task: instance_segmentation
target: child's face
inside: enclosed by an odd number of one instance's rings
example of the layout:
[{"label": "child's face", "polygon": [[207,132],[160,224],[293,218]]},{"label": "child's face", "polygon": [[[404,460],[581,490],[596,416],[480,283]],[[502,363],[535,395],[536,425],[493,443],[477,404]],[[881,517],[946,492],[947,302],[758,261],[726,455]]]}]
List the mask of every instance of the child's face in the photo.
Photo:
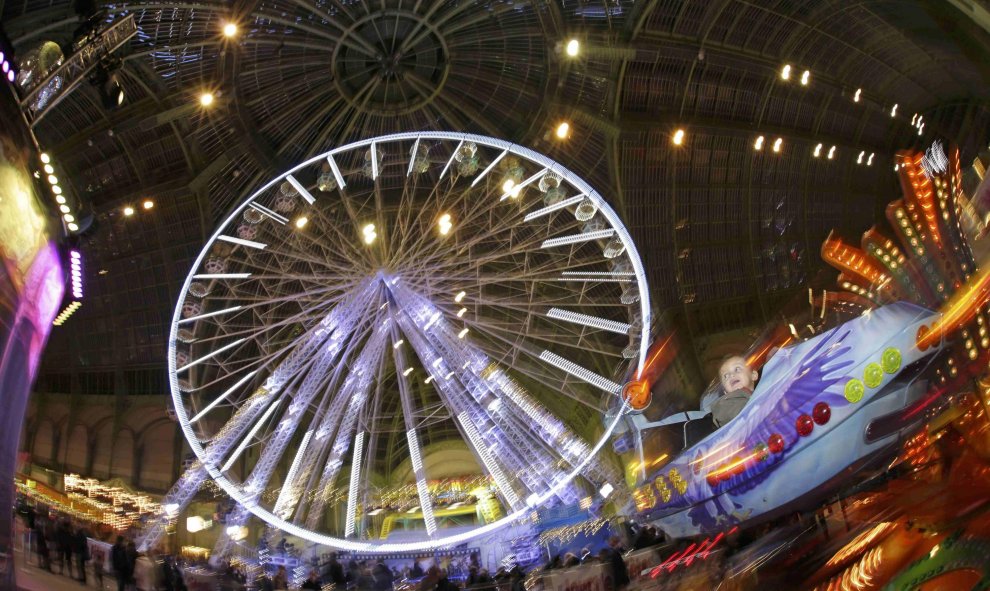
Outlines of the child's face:
[{"label": "child's face", "polygon": [[755,383],[758,377],[758,373],[749,368],[744,358],[738,356],[734,356],[725,361],[720,368],[719,375],[722,388],[727,393],[742,389],[752,391],[755,387]]}]

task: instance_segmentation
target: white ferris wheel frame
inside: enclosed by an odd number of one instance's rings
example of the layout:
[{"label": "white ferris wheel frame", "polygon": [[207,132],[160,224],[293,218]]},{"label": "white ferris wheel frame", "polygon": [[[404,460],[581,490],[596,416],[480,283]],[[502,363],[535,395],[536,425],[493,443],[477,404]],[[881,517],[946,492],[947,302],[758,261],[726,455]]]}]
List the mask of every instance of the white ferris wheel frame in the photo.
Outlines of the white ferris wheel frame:
[{"label": "white ferris wheel frame", "polygon": [[628,409],[628,403],[624,401],[621,407],[589,454],[551,488],[526,500],[526,506],[496,521],[460,534],[415,542],[381,543],[350,540],[318,533],[280,518],[244,494],[238,485],[225,477],[217,466],[207,461],[205,451],[190,424],[176,374],[176,344],[178,327],[181,320],[183,299],[210,248],[234,219],[267,190],[297,171],[340,153],[350,152],[374,144],[426,139],[467,142],[503,150],[536,163],[557,174],[593,201],[615,231],[629,256],[637,280],[642,321],[636,375],[641,375],[649,346],[649,332],[651,324],[649,292],[644,268],[632,238],[616,213],[598,192],[582,178],[557,162],[540,153],[507,141],[480,135],[451,132],[405,132],[366,139],[341,146],[313,157],[274,178],[251,195],[222,222],[200,252],[182,286],[170,329],[168,345],[168,367],[171,393],[177,418],[188,443],[211,477],[232,498],[260,519],[285,532],[318,544],[355,552],[400,552],[430,550],[452,546],[495,531],[521,518],[568,485],[603,447]]}]

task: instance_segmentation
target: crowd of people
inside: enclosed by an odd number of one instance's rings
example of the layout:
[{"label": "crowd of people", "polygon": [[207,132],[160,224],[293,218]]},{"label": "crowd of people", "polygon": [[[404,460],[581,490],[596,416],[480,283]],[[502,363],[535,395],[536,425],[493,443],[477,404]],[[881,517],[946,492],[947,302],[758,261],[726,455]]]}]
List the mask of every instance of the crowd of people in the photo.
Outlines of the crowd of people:
[{"label": "crowd of people", "polygon": [[553,557],[544,568],[544,572],[571,568],[583,565],[594,564],[602,564],[611,582],[611,589],[616,590],[624,589],[629,583],[630,579],[623,555],[627,551],[618,536],[612,536],[609,540],[607,545],[599,549],[597,553],[586,547],[580,551],[581,556],[571,552],[567,552],[562,556],[558,554]]}]

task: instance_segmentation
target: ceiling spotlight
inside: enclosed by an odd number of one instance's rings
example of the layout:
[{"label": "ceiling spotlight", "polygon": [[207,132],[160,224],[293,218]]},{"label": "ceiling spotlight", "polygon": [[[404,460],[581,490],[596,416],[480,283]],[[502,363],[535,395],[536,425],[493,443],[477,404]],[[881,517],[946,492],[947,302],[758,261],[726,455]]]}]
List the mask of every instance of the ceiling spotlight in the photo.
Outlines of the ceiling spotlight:
[{"label": "ceiling spotlight", "polygon": [[229,22],[224,25],[223,30],[223,35],[229,38],[234,36],[237,34],[238,28],[236,24],[231,22]]},{"label": "ceiling spotlight", "polygon": [[59,182],[58,178],[54,175],[53,174],[49,174],[47,178],[48,178],[48,180],[51,185],[55,185]]},{"label": "ceiling spotlight", "polygon": [[365,225],[362,229],[363,237],[365,244],[370,245],[374,242],[377,237],[375,226],[373,223],[370,223]]},{"label": "ceiling spotlight", "polygon": [[67,224],[68,229],[73,232],[75,232],[79,230],[79,229],[78,225],[72,222],[71,222]]},{"label": "ceiling spotlight", "polygon": [[763,135],[761,135],[755,140],[754,145],[754,149],[758,151],[762,150],[762,149],[765,139]]},{"label": "ceiling spotlight", "polygon": [[48,154],[46,153],[41,153],[40,158],[41,162],[44,164],[49,164],[51,160]]},{"label": "ceiling spotlight", "polygon": [[66,214],[71,212],[70,208],[66,205],[63,204],[59,206],[59,210],[63,213]]},{"label": "ceiling spotlight", "polygon": [[782,69],[780,75],[782,80],[789,80],[791,73],[791,65],[785,64]]},{"label": "ceiling spotlight", "polygon": [[918,134],[920,137],[923,133],[923,132],[925,125],[923,122],[919,127],[918,130]]},{"label": "ceiling spotlight", "polygon": [[561,122],[556,129],[556,136],[560,139],[566,139],[569,134],[569,127],[570,127],[568,122]]},{"label": "ceiling spotlight", "polygon": [[859,102],[861,97],[862,89],[860,88],[861,89],[857,89],[855,93],[853,98],[854,102]]},{"label": "ceiling spotlight", "polygon": [[874,158],[875,153],[870,153],[870,154],[867,159],[867,166],[872,166],[872,162]]},{"label": "ceiling spotlight", "polygon": [[455,296],[454,300],[456,303],[460,303],[464,298],[466,296],[466,292],[464,291],[459,291]]},{"label": "ceiling spotlight", "polygon": [[463,328],[458,334],[458,339],[463,339],[469,331],[469,329],[467,328]]},{"label": "ceiling spotlight", "polygon": [[683,144],[684,139],[685,135],[685,131],[682,129],[677,129],[674,134],[672,138],[673,144],[679,146]]},{"label": "ceiling spotlight", "polygon": [[580,50],[580,45],[578,39],[571,39],[567,42],[565,50],[567,55],[571,57],[576,57]]},{"label": "ceiling spotlight", "polygon": [[510,193],[515,185],[515,181],[511,178],[505,180],[502,186],[503,193]]},{"label": "ceiling spotlight", "polygon": [[463,315],[467,312],[467,308],[462,307],[457,313],[457,317],[463,317]]},{"label": "ceiling spotlight", "polygon": [[53,185],[52,188],[53,193],[57,195],[61,195],[62,194],[62,190],[60,186],[58,185]]},{"label": "ceiling spotlight", "polygon": [[74,222],[75,220],[74,216],[70,213],[66,213],[63,215],[63,219],[68,223]]},{"label": "ceiling spotlight", "polygon": [[142,205],[144,209],[149,210],[153,208],[155,203],[151,200],[146,200],[144,201],[143,201]]},{"label": "ceiling spotlight", "polygon": [[835,155],[836,147],[834,144],[830,149],[827,155],[827,157],[829,160],[833,159],[834,155]]},{"label": "ceiling spotlight", "polygon": [[898,104],[894,104],[890,112],[890,116],[892,117],[896,117],[897,107],[898,109]]},{"label": "ceiling spotlight", "polygon": [[55,199],[57,203],[61,204],[65,204],[66,200],[64,196],[60,195],[56,195]]},{"label": "ceiling spotlight", "polygon": [[815,148],[813,154],[814,157],[816,158],[820,157],[823,148],[823,144],[822,143],[818,143]]},{"label": "ceiling spotlight", "polygon": [[133,215],[135,212],[134,208],[129,206],[126,206],[123,210],[123,214],[128,217]]},{"label": "ceiling spotlight", "polygon": [[211,105],[214,101],[214,95],[209,92],[205,92],[200,95],[199,101],[202,106],[207,107]]},{"label": "ceiling spotlight", "polygon": [[300,229],[304,228],[307,224],[309,220],[306,216],[301,216],[295,220],[294,224],[295,224],[296,228]]},{"label": "ceiling spotlight", "polygon": [[54,172],[54,168],[49,164],[45,164],[43,168],[46,174],[53,174]]},{"label": "ceiling spotlight", "polygon": [[810,80],[810,72],[809,70],[805,70],[802,74],[800,81],[801,85],[807,86]]},{"label": "ceiling spotlight", "polygon": [[782,138],[777,137],[775,141],[772,148],[774,153],[779,153],[781,149],[782,145]]},{"label": "ceiling spotlight", "polygon": [[865,151],[861,151],[857,159],[857,164],[862,164],[864,156],[865,156]]}]

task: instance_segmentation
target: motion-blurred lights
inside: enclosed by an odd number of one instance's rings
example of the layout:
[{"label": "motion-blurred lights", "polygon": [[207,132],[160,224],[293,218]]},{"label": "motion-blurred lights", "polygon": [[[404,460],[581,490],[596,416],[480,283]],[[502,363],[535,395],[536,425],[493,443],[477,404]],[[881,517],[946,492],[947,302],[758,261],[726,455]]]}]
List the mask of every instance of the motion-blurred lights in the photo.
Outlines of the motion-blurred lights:
[{"label": "motion-blurred lights", "polygon": [[227,22],[223,28],[223,32],[224,36],[229,38],[234,36],[238,33],[238,28],[236,24],[231,22]]},{"label": "motion-blurred lights", "polygon": [[871,152],[867,159],[867,163],[866,161],[867,166],[872,166],[872,164],[875,154]]},{"label": "motion-blurred lights", "polygon": [[469,330],[468,328],[463,328],[458,334],[458,339],[462,339],[468,334]]},{"label": "motion-blurred lights", "polygon": [[155,203],[151,200],[145,200],[142,204],[142,205],[145,210],[149,210],[153,208]]},{"label": "motion-blurred lights", "polygon": [[861,151],[858,156],[857,160],[857,164],[862,164],[865,156],[865,151]]},{"label": "motion-blurred lights", "polygon": [[918,128],[918,134],[920,137],[923,133],[925,125],[923,122]]},{"label": "motion-blurred lights", "polygon": [[53,174],[54,172],[54,168],[49,164],[45,164],[43,168],[46,174]]},{"label": "motion-blurred lights", "polygon": [[41,162],[44,164],[49,164],[51,160],[49,155],[46,153],[41,153],[40,158]]},{"label": "motion-blurred lights", "polygon": [[810,78],[810,72],[809,70],[805,70],[802,74],[800,81],[801,85],[807,86],[809,84]]},{"label": "motion-blurred lights", "polygon": [[782,68],[780,75],[782,80],[789,80],[791,75],[792,68],[790,64],[785,64]]},{"label": "motion-blurred lights", "polygon": [[462,307],[457,313],[457,317],[459,318],[464,316],[463,315],[467,312],[467,308]]},{"label": "motion-blurred lights", "polygon": [[373,244],[377,236],[375,225],[371,223],[369,223],[362,228],[363,240],[365,244],[369,245]]},{"label": "motion-blurred lights", "polygon": [[609,495],[614,491],[614,487],[610,483],[606,483],[606,484],[602,486],[599,492],[603,498],[608,498]]},{"label": "motion-blurred lights", "polygon": [[123,212],[124,216],[130,217],[131,216],[135,213],[135,211],[133,207],[127,206],[128,207],[124,207]]},{"label": "motion-blurred lights", "polygon": [[63,204],[59,206],[59,209],[62,213],[67,214],[71,212],[70,208],[66,205]]},{"label": "motion-blurred lights", "polygon": [[60,186],[58,185],[53,185],[52,188],[53,193],[57,195],[61,195],[62,194],[62,190]]},{"label": "motion-blurred lights", "polygon": [[296,228],[300,229],[304,228],[307,224],[309,220],[306,216],[301,216],[295,220],[294,224],[295,224]]},{"label": "motion-blurred lights", "polygon": [[898,104],[894,104],[891,109],[890,114],[891,117],[896,117],[897,110],[898,108]]},{"label": "motion-blurred lights", "polygon": [[580,48],[580,42],[576,39],[570,39],[567,43],[565,49],[566,54],[571,57],[575,57],[579,54]]},{"label": "motion-blurred lights", "polygon": [[830,160],[833,159],[834,155],[835,155],[836,147],[834,144],[833,146],[831,146],[827,154],[827,158]]},{"label": "motion-blurred lights", "polygon": [[200,104],[204,107],[210,106],[214,101],[214,95],[209,92],[205,92],[200,95],[199,100]]},{"label": "motion-blurred lights", "polygon": [[568,122],[561,122],[557,127],[555,133],[558,139],[565,139],[569,136],[570,126]]},{"label": "motion-blurred lights", "polygon": [[79,229],[78,225],[74,223],[68,223],[67,226],[68,230],[74,232],[78,231]]},{"label": "motion-blurred lights", "polygon": [[56,195],[55,199],[57,203],[61,204],[65,204],[66,200],[64,196],[60,195]]},{"label": "motion-blurred lights", "polygon": [[460,303],[464,298],[466,296],[466,292],[465,291],[461,291],[456,294],[454,300],[456,303]]},{"label": "motion-blurred lights", "polygon": [[506,179],[502,185],[502,189],[503,193],[510,193],[515,186],[515,181],[512,179]]},{"label": "motion-blurred lights", "polygon": [[452,228],[451,215],[445,212],[438,220],[438,229],[441,235],[445,236],[449,234]]},{"label": "motion-blurred lights", "polygon": [[756,138],[756,139],[754,143],[754,149],[758,151],[762,150],[763,145],[765,140],[765,136],[761,135]]},{"label": "motion-blurred lights", "polygon": [[677,129],[674,134],[672,138],[673,144],[679,146],[683,144],[684,139],[685,135],[685,131],[682,129]]},{"label": "motion-blurred lights", "polygon": [[820,158],[823,147],[823,143],[818,143],[815,148],[813,152],[813,156],[816,158]]},{"label": "motion-blurred lights", "polygon": [[860,100],[862,91],[861,87],[855,91],[855,93],[853,99],[853,101],[858,103]]},{"label": "motion-blurred lights", "polygon": [[57,185],[59,182],[58,178],[54,175],[53,174],[49,174],[47,178],[48,178],[49,183],[52,185]]},{"label": "motion-blurred lights", "polygon": [[779,137],[775,139],[775,140],[772,148],[774,153],[778,153],[781,151],[783,139]]},{"label": "motion-blurred lights", "polygon": [[75,221],[75,217],[71,214],[70,213],[66,213],[63,215],[63,219],[68,223],[74,222]]}]

